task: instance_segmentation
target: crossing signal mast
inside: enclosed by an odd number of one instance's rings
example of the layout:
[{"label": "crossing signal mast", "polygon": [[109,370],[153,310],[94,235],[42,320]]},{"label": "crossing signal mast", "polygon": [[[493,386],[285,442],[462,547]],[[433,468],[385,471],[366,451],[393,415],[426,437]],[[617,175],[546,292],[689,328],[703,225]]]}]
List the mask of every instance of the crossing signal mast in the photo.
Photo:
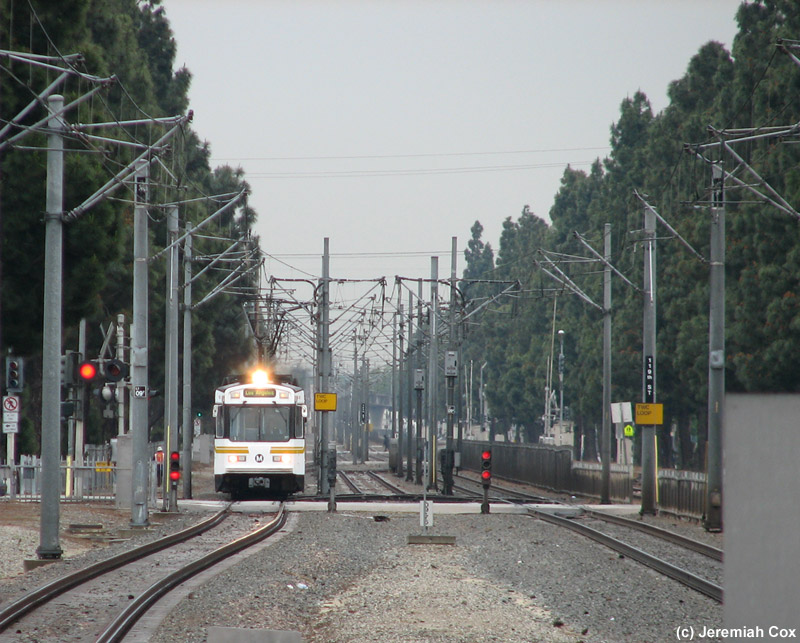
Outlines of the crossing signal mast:
[{"label": "crossing signal mast", "polygon": [[481,455],[481,464],[480,475],[484,493],[481,508],[481,514],[489,514],[489,505],[488,494],[491,483],[492,471],[491,473],[492,463],[492,454],[491,449],[487,448],[482,450]]}]

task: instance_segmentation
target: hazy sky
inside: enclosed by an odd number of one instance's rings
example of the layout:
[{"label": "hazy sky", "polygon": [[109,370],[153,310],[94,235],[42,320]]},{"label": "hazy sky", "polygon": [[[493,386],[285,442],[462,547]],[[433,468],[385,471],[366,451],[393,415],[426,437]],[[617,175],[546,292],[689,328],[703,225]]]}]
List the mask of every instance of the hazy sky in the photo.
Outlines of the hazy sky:
[{"label": "hazy sky", "polygon": [[244,168],[258,215],[262,249],[271,255],[268,272],[284,278],[320,274],[323,237],[330,237],[332,278],[430,277],[430,255],[439,254],[440,277],[449,277],[451,237],[458,237],[460,275],[471,226],[478,219],[485,228],[483,239],[497,249],[502,220],[519,217],[524,205],[546,220],[566,164],[583,169],[608,152],[609,128],[619,117],[620,103],[640,89],[648,96],[656,113],[665,107],[667,85],[684,74],[691,56],[710,39],[731,47],[736,30],[735,15],[739,0],[315,0],[162,0],[178,43],[177,66],[186,65],[194,75],[190,95],[195,131],[212,146],[212,166],[225,163]]}]

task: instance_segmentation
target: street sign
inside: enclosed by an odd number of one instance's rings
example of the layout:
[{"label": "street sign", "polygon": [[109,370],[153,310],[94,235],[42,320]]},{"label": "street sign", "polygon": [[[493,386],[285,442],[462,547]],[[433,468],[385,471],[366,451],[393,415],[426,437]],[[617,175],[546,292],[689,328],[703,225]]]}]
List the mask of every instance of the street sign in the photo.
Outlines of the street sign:
[{"label": "street sign", "polygon": [[612,421],[614,424],[621,423],[630,423],[633,419],[631,409],[631,402],[623,402],[621,403],[612,403],[611,406]]},{"label": "street sign", "polygon": [[3,411],[3,422],[12,422],[16,423],[19,422],[19,413],[17,412]]},{"label": "street sign", "polygon": [[337,411],[337,394],[333,393],[316,393],[314,401],[315,407],[315,411]]},{"label": "street sign", "polygon": [[639,425],[659,425],[663,424],[663,404],[645,404],[637,403],[635,410],[635,423]]},{"label": "street sign", "polygon": [[10,412],[18,411],[19,407],[20,400],[19,396],[9,395],[3,397],[3,411],[12,411]]},{"label": "street sign", "polygon": [[19,432],[19,424],[16,422],[3,422],[3,434],[14,434]]},{"label": "street sign", "polygon": [[147,388],[144,386],[135,386],[133,393],[134,398],[143,399],[147,397]]}]

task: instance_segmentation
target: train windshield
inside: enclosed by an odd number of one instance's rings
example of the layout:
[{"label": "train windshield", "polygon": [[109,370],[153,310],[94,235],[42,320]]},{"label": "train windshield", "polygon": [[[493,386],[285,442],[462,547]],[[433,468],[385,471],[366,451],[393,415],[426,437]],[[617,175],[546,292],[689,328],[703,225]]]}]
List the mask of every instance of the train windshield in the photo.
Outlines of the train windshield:
[{"label": "train windshield", "polygon": [[271,441],[288,441],[294,432],[294,416],[292,407],[282,406],[257,407],[247,406],[229,407],[229,440],[234,441]]}]

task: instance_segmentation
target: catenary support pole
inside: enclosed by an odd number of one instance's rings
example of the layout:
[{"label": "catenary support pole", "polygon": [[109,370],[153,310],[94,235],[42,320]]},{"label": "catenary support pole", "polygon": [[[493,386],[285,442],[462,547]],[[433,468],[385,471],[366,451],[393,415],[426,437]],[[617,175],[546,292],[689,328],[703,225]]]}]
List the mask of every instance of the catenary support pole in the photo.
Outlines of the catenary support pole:
[{"label": "catenary support pole", "polygon": [[611,317],[612,296],[610,262],[611,258],[611,224],[607,223],[604,227],[604,256],[606,260],[604,271],[603,335],[603,351],[602,432],[601,458],[602,462],[601,483],[601,504],[610,504],[610,462],[612,446],[611,423]]},{"label": "catenary support pole", "polygon": [[397,288],[397,314],[399,318],[398,354],[397,395],[397,469],[396,473],[398,477],[403,477],[403,449],[405,442],[403,433],[404,413],[404,395],[405,391],[404,378],[404,369],[408,367],[404,357],[404,336],[405,328],[403,304],[401,298],[403,294],[398,281]]},{"label": "catenary support pole", "polygon": [[426,483],[428,489],[437,489],[437,469],[436,465],[437,449],[437,396],[438,354],[438,256],[431,256],[430,326],[430,346],[428,368],[428,384],[427,388],[428,394],[428,423],[427,440],[429,447],[427,452],[428,476]]},{"label": "catenary support pole", "polygon": [[351,451],[354,465],[358,464],[360,425],[360,397],[358,383],[358,375],[359,371],[358,362],[358,338],[357,331],[354,329],[353,342],[353,369],[352,392],[351,443]]},{"label": "catenary support pole", "polygon": [[[63,553],[59,542],[60,458],[60,438],[61,434],[60,417],[60,368],[62,320],[63,176],[64,153],[63,148],[63,132],[65,124],[61,117],[52,116],[48,122],[47,181],[46,193],[43,340],[41,468],[42,475],[41,498],[40,543],[36,551],[39,559],[59,559]],[[48,108],[52,114],[57,114],[63,109],[64,99],[60,94],[48,97]]]},{"label": "catenary support pole", "polygon": [[[648,404],[656,404],[656,337],[655,246],[655,217],[651,209],[646,207],[644,211],[644,230],[645,234],[644,257],[644,272],[643,339],[643,403]],[[655,444],[655,425],[644,425],[642,429],[641,439],[642,495],[640,514],[656,514],[656,488],[657,480]]]},{"label": "catenary support pole", "polygon": [[453,495],[453,468],[455,445],[454,441],[455,403],[455,389],[458,372],[458,354],[456,350],[456,321],[455,317],[456,299],[457,259],[457,237],[452,237],[451,254],[450,294],[449,317],[449,329],[448,352],[445,362],[446,390],[446,454],[444,460],[444,471],[442,472],[444,484],[444,495]]},{"label": "catenary support pole", "polygon": [[711,261],[710,276],[709,353],[707,476],[707,485],[704,527],[709,531],[721,531],[723,498],[722,493],[722,453],[723,413],[725,386],[725,321],[725,222],[724,177],[722,162],[712,165],[712,192],[710,257]]},{"label": "catenary support pole", "polygon": [[413,420],[414,413],[412,406],[414,367],[414,351],[412,347],[413,325],[413,293],[409,288],[408,297],[408,320],[407,331],[408,335],[406,365],[406,384],[407,436],[406,447],[407,453],[406,476],[406,481],[412,481],[413,476],[412,472],[413,466],[412,462],[414,445]]},{"label": "catenary support pole", "polygon": [[[165,366],[165,425],[166,453],[169,454],[174,451],[180,451],[178,436],[178,315],[179,310],[178,289],[178,246],[174,244],[178,236],[178,206],[170,206],[167,210],[166,220],[167,224],[167,238],[166,243],[170,248],[167,258],[166,283]],[[177,486],[165,475],[163,479],[169,491],[163,495],[166,511],[174,512],[178,510],[177,495]],[[187,475],[189,467],[187,462],[183,460],[183,477]]]},{"label": "catenary support pole", "polygon": [[186,237],[184,241],[184,281],[183,304],[183,373],[182,377],[183,387],[182,411],[183,425],[183,453],[182,458],[187,464],[188,473],[183,476],[183,482],[184,498],[192,498],[191,467],[192,442],[193,438],[192,415],[192,278],[192,245],[191,226],[187,221],[186,226]]},{"label": "catenary support pole", "polygon": [[[329,238],[325,236],[323,251],[320,308],[320,347],[318,364],[320,369],[320,393],[330,393],[331,356],[329,344],[329,300],[330,272]],[[329,464],[327,455],[329,439],[329,412],[324,411],[320,413],[320,451],[319,491],[320,495],[328,495],[330,484],[327,473]]]},{"label": "catenary support pole", "polygon": [[134,177],[134,256],[133,279],[133,322],[131,336],[131,381],[132,393],[130,407],[130,425],[132,452],[131,525],[136,528],[149,526],[147,499],[149,478],[148,437],[148,408],[149,404],[148,371],[148,241],[149,162],[142,159],[137,165]]}]

